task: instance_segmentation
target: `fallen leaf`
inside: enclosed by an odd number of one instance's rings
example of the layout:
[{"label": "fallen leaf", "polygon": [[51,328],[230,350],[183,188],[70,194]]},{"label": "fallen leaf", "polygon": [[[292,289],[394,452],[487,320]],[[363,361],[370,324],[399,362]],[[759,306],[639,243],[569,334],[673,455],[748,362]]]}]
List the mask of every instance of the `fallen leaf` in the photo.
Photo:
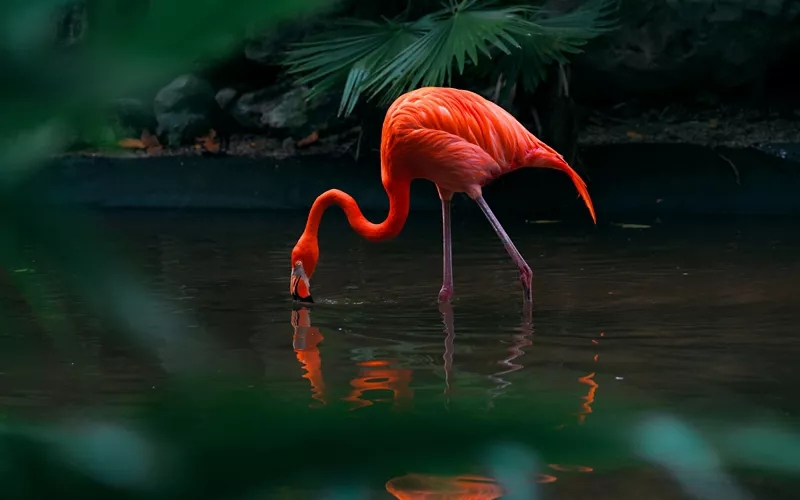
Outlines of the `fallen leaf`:
[{"label": "fallen leaf", "polygon": [[713,118],[709,120],[709,128],[710,128],[714,129],[718,127],[718,119],[714,118]]},{"label": "fallen leaf", "polygon": [[628,138],[630,138],[636,140],[641,140],[645,137],[640,133],[635,131],[628,131],[626,134]]},{"label": "fallen leaf", "polygon": [[612,223],[612,225],[627,229],[644,229],[652,227],[649,225],[640,224],[618,223]]},{"label": "fallen leaf", "polygon": [[554,470],[561,472],[592,472],[595,470],[591,467],[578,465],[569,465],[551,464],[547,465]]},{"label": "fallen leaf", "polygon": [[527,223],[534,224],[548,224],[559,223],[562,221],[558,220],[526,220]]},{"label": "fallen leaf", "polygon": [[118,146],[125,148],[132,149],[146,149],[146,145],[139,139],[129,138],[125,138],[127,139],[122,139],[117,142]]},{"label": "fallen leaf", "polygon": [[315,142],[319,139],[319,134],[316,130],[306,137],[297,142],[297,147],[304,147],[311,144]]},{"label": "fallen leaf", "polygon": [[148,153],[159,151],[163,149],[156,135],[151,134],[148,129],[144,129],[141,136],[141,141],[145,146]]},{"label": "fallen leaf", "polygon": [[215,129],[210,129],[208,135],[201,137],[196,138],[195,142],[202,146],[203,149],[210,152],[218,152],[220,149],[220,143],[216,139],[217,135]]}]

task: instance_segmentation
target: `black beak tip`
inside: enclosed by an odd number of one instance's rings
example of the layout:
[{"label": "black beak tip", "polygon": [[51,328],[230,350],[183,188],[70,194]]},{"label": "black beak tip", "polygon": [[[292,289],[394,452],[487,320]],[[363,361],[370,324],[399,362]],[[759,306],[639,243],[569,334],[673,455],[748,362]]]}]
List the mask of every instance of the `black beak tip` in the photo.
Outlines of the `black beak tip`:
[{"label": "black beak tip", "polygon": [[309,295],[306,297],[301,297],[295,293],[294,295],[293,293],[293,299],[296,301],[303,303],[314,303],[313,299],[311,295]]}]

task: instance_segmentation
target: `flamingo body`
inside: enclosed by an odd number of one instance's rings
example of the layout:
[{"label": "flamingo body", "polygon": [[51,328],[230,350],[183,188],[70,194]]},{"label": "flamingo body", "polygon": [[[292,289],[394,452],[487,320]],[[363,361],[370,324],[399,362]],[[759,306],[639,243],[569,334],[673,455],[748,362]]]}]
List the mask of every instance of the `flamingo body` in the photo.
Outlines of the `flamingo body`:
[{"label": "flamingo body", "polygon": [[425,179],[436,183],[442,202],[444,253],[444,281],[439,297],[440,302],[448,302],[453,294],[450,227],[450,201],[454,193],[463,192],[478,203],[519,269],[526,300],[530,300],[531,271],[483,199],[481,188],[498,177],[522,167],[537,167],[559,169],[570,176],[596,222],[595,214],[585,183],[560,155],[537,138],[501,107],[472,92],[451,88],[425,87],[407,93],[396,99],[387,111],[382,130],[381,153],[381,179],[390,201],[390,210],[386,220],[379,224],[371,223],[364,217],[354,199],[340,190],[330,190],[318,197],[312,206],[305,229],[292,253],[292,272],[290,291],[296,300],[311,301],[309,280],[315,268],[319,254],[317,234],[323,212],[332,204],[340,205],[355,231],[370,241],[381,241],[395,237],[401,230],[408,216],[410,184],[414,179]]},{"label": "flamingo body", "polygon": [[410,92],[397,99],[388,110],[382,131],[381,156],[383,174],[390,178],[423,178],[434,182],[440,189],[451,192],[467,192],[523,165],[522,151],[530,149],[533,145],[526,130],[503,109],[471,92],[447,88],[433,88],[427,87]]}]

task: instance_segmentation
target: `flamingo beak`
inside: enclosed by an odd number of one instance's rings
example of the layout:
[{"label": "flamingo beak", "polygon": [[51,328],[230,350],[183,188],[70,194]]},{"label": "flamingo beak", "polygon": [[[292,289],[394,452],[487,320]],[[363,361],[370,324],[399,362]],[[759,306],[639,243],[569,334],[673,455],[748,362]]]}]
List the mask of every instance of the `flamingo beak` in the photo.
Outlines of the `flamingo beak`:
[{"label": "flamingo beak", "polygon": [[292,269],[290,281],[290,293],[295,301],[313,303],[313,299],[310,292],[310,282],[303,269],[302,264],[299,264]]}]

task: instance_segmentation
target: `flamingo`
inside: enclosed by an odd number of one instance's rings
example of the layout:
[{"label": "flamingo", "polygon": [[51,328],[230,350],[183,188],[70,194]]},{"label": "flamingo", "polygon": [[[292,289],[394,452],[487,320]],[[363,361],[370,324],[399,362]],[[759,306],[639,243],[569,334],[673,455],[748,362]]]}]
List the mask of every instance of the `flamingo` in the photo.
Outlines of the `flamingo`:
[{"label": "flamingo", "polygon": [[381,179],[390,203],[389,214],[383,222],[376,224],[366,219],[355,200],[345,192],[336,189],[328,190],[315,200],[310,210],[304,230],[291,253],[290,293],[296,302],[313,302],[309,283],[319,259],[318,230],[323,213],[332,205],[338,205],[344,212],[352,228],[367,241],[378,242],[392,239],[400,233],[407,219],[410,202],[410,183],[416,179],[426,179],[435,183],[441,200],[443,229],[443,283],[438,296],[439,303],[449,303],[454,293],[452,266],[451,230],[451,199],[455,193],[465,193],[478,204],[518,269],[525,302],[531,303],[532,271],[482,196],[482,187],[500,176],[524,167],[550,168],[568,173],[596,224],[596,216],[585,182],[567,163],[561,155],[538,139],[503,108],[471,91],[441,87],[424,87],[402,94],[389,107],[383,123],[381,145]]}]

